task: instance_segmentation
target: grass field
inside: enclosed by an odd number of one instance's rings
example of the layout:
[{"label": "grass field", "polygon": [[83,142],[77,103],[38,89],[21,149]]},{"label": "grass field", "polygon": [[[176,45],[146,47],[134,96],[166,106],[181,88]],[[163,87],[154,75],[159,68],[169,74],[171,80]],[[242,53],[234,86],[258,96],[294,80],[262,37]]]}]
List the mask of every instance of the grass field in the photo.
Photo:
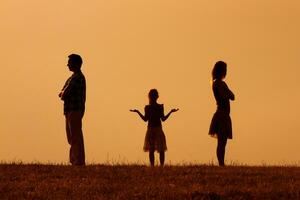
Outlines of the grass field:
[{"label": "grass field", "polygon": [[287,199],[292,200],[300,200],[300,167],[271,167],[273,166],[259,167],[235,166],[222,167],[199,165],[175,166],[155,167],[151,168],[147,166],[139,165],[90,165],[83,167],[75,167],[64,165],[45,165],[33,164],[29,165],[19,164],[0,164],[0,199],[98,199],[176,199],[221,200],[225,199],[244,200],[258,199],[265,200]]}]

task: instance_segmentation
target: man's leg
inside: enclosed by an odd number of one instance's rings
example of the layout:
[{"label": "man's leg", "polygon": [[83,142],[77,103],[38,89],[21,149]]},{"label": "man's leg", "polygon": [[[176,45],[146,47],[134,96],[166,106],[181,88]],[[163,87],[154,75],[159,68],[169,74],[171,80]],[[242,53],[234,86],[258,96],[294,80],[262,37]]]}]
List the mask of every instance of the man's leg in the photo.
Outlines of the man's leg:
[{"label": "man's leg", "polygon": [[65,119],[66,123],[66,130],[67,140],[70,145],[69,156],[69,160],[72,165],[74,161],[74,158],[72,146],[72,134],[70,128],[70,116],[71,115],[67,114],[65,116],[66,121]]},{"label": "man's leg", "polygon": [[65,119],[66,123],[66,130],[67,140],[70,145],[71,145],[72,141],[72,137],[70,129],[69,118],[67,114],[65,116],[66,121]]},{"label": "man's leg", "polygon": [[85,160],[84,143],[82,129],[82,120],[83,114],[80,112],[74,112],[74,111],[69,113],[70,119],[70,129],[72,137],[72,142],[71,146],[72,152],[74,159],[73,165],[85,165]]}]

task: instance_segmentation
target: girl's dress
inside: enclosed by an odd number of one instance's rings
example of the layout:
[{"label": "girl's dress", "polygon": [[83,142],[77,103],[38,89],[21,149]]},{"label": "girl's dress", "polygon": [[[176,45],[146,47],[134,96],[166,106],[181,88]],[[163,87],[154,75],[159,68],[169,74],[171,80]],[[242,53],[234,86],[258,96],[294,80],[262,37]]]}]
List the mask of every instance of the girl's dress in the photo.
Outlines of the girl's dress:
[{"label": "girl's dress", "polygon": [[213,116],[210,126],[209,130],[209,134],[213,137],[220,137],[228,139],[232,139],[232,124],[230,116],[230,104],[229,100],[233,95],[233,94],[229,89],[227,85],[224,81],[220,80],[215,80],[213,83],[213,91],[217,104],[217,110]]},{"label": "girl's dress", "polygon": [[164,109],[163,104],[153,104],[145,106],[145,116],[147,120],[148,118],[148,123],[147,130],[145,138],[143,150],[146,152],[149,151],[155,152],[153,151],[162,152],[163,152],[167,150],[166,139],[165,135],[162,129],[161,118],[164,114]]}]

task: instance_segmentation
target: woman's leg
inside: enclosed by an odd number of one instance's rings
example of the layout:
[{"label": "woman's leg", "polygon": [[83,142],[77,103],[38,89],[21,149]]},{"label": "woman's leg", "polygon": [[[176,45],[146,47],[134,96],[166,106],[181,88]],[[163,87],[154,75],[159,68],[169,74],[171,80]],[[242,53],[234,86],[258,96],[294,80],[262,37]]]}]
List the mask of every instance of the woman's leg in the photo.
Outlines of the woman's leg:
[{"label": "woman's leg", "polygon": [[160,153],[160,165],[163,166],[164,165],[165,157],[165,153],[166,152],[162,151]]},{"label": "woman's leg", "polygon": [[149,151],[149,155],[150,165],[153,166],[154,166],[154,162],[155,158],[154,155],[154,151]]},{"label": "woman's leg", "polygon": [[225,165],[224,161],[225,157],[225,149],[227,142],[227,138],[225,137],[218,137],[217,153],[218,163],[219,161],[219,166],[223,166]]}]

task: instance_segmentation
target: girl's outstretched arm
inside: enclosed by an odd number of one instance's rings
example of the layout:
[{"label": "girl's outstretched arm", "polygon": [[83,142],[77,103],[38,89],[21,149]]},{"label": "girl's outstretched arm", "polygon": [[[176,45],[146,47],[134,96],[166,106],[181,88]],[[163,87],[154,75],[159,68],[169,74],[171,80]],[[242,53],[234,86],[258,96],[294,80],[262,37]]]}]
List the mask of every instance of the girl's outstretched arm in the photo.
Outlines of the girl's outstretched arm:
[{"label": "girl's outstretched arm", "polygon": [[168,119],[168,117],[172,114],[170,113],[176,112],[180,109],[173,109],[166,115],[161,117],[162,121],[164,121]]},{"label": "girl's outstretched arm", "polygon": [[130,111],[132,112],[136,112],[140,117],[142,120],[146,122],[148,120],[139,110],[135,109],[131,109]]}]

